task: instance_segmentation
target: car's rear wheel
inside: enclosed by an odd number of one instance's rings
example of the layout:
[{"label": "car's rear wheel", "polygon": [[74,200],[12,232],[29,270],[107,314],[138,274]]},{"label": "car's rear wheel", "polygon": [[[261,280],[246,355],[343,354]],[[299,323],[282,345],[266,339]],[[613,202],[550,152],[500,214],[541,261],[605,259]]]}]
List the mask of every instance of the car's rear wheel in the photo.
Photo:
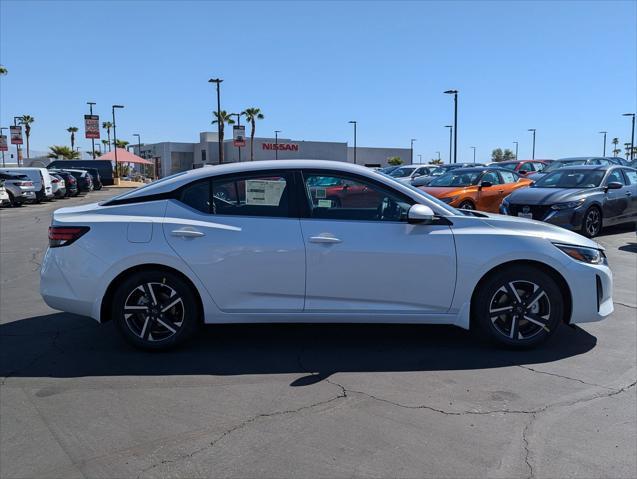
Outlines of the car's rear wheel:
[{"label": "car's rear wheel", "polygon": [[474,210],[476,209],[474,204],[470,201],[466,200],[461,203],[460,204],[458,208],[461,209],[470,210]]},{"label": "car's rear wheel", "polygon": [[166,350],[184,342],[195,332],[199,324],[199,314],[195,294],[187,283],[180,277],[172,273],[161,271],[144,271],[133,274],[120,285],[115,292],[112,311],[113,317],[125,339],[136,347],[149,350]]},{"label": "car's rear wheel", "polygon": [[490,339],[500,344],[515,348],[524,348],[534,346],[546,340],[558,327],[564,312],[563,299],[558,284],[550,275],[539,269],[531,266],[519,266],[498,271],[490,276],[480,287],[474,296],[475,302],[472,309],[473,319]]},{"label": "car's rear wheel", "polygon": [[588,209],[584,215],[582,222],[581,230],[581,234],[585,236],[590,238],[594,237],[598,235],[602,228],[602,214],[599,208],[593,206]]}]

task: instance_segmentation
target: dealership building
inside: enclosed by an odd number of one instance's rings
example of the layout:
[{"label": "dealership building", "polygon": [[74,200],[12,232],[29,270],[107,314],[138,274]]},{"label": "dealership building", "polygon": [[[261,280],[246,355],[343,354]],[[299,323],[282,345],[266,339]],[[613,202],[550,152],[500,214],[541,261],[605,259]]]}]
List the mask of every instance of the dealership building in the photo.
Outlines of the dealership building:
[{"label": "dealership building", "polygon": [[[137,145],[133,145],[135,154],[155,161],[157,173],[161,177],[178,172],[200,167],[207,164],[219,164],[218,143],[218,136],[216,132],[202,132],[198,143],[172,142],[164,142],[142,145],[140,150]],[[268,138],[254,137],[254,160],[316,159],[338,161],[354,163],[354,149],[345,142],[330,142],[297,140],[286,138]],[[398,157],[407,165],[411,160],[411,150],[407,148],[377,148],[356,146],[356,163],[372,167],[387,166],[388,160],[393,157]],[[223,141],[224,163],[250,161],[250,140],[248,136],[244,147],[238,148],[234,146],[232,139]]]}]

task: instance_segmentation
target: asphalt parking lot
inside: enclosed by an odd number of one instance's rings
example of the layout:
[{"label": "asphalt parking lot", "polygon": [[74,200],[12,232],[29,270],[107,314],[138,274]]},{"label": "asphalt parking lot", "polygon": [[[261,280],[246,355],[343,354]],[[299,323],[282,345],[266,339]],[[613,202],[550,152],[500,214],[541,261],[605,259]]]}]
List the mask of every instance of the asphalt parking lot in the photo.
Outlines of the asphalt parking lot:
[{"label": "asphalt parking lot", "polygon": [[175,352],[155,354],[136,351],[119,339],[112,322],[101,326],[92,320],[51,310],[39,297],[39,267],[46,245],[51,212],[58,207],[98,201],[119,192],[108,189],[79,198],[0,211],[0,478],[51,477],[506,477],[637,477],[637,406],[635,385],[637,373],[637,240],[633,228],[613,228],[597,239],[605,246],[615,277],[615,313],[605,321],[574,328],[561,327],[551,341],[537,350],[516,352],[499,349],[475,341],[468,332],[451,327],[339,325],[208,326],[195,341]]}]

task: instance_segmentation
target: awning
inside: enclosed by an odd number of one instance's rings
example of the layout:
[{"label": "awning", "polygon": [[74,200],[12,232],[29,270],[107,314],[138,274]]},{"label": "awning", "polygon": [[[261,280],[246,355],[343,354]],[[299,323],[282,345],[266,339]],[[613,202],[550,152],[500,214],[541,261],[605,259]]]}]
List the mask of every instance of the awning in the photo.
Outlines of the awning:
[{"label": "awning", "polygon": [[[117,148],[117,163],[133,163],[140,164],[153,165],[153,162],[142,158],[136,155],[131,153],[125,149],[121,148]],[[115,152],[114,150],[97,157],[101,160],[106,160],[115,161]]]}]

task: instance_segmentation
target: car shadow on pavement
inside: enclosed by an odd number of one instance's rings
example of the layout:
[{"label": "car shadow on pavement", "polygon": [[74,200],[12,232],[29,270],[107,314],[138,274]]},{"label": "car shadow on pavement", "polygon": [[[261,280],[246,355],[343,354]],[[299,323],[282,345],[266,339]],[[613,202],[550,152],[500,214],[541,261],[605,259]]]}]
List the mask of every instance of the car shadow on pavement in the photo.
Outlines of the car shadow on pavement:
[{"label": "car shadow on pavement", "polygon": [[595,347],[596,338],[580,328],[561,326],[551,339],[536,349],[515,351],[500,348],[479,340],[467,331],[449,326],[415,325],[325,324],[287,324],[213,325],[202,328],[195,338],[180,348],[168,352],[154,353],[135,350],[121,339],[112,321],[102,325],[88,319],[63,312],[24,319],[0,325],[0,377],[47,377],[62,378],[102,376],[231,375],[305,373],[309,375],[293,381],[292,386],[302,386],[317,382],[337,372],[370,372],[470,370],[549,362],[583,354]]}]

